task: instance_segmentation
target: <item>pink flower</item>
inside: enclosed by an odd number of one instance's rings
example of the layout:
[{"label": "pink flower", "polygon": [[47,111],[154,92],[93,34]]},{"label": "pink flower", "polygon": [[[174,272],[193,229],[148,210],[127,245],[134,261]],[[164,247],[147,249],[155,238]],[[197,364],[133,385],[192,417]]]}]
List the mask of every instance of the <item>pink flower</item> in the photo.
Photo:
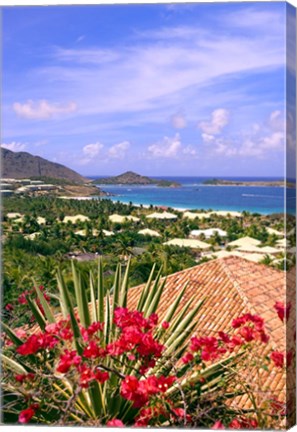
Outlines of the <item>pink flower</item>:
[{"label": "pink flower", "polygon": [[222,421],[216,421],[212,427],[210,428],[213,429],[225,429],[224,425],[220,422]]},{"label": "pink flower", "polygon": [[181,357],[183,358],[181,359],[184,364],[186,364],[192,361],[194,358],[193,354],[189,353],[186,353],[185,356]]},{"label": "pink flower", "polygon": [[242,426],[239,420],[237,419],[233,419],[229,425],[229,428],[232,429],[241,429],[242,427]]},{"label": "pink flower", "polygon": [[17,353],[18,353],[24,356],[32,354],[35,354],[41,347],[40,341],[38,336],[37,335],[33,335],[29,337],[25,343],[21,345],[16,349]]},{"label": "pink flower", "polygon": [[162,328],[164,329],[168,329],[170,325],[167,321],[163,321],[165,322],[162,322]]},{"label": "pink flower", "polygon": [[11,311],[15,308],[14,307],[11,303],[9,303],[5,306],[5,310],[10,311]]},{"label": "pink flower", "polygon": [[114,419],[112,420],[111,420],[107,422],[107,426],[114,427],[124,427],[124,425],[122,421],[118,419]]},{"label": "pink flower", "polygon": [[108,372],[103,372],[99,370],[94,373],[94,377],[98,382],[102,384],[109,379],[109,375]]},{"label": "pink flower", "polygon": [[27,373],[29,374],[21,374],[15,375],[15,380],[21,383],[22,383],[27,380],[33,380],[35,377],[36,376],[32,373]]},{"label": "pink flower", "polygon": [[81,357],[77,355],[77,353],[75,350],[71,351],[65,350],[64,355],[63,353],[60,357],[60,361],[57,367],[57,371],[61,373],[67,373],[72,366],[78,366],[81,362]]},{"label": "pink flower", "polygon": [[287,322],[288,321],[290,313],[291,307],[291,303],[288,303],[288,304],[286,307],[284,303],[278,301],[278,302],[275,303],[274,307],[277,312],[278,316],[282,322],[283,322],[285,317]]},{"label": "pink flower", "polygon": [[32,408],[30,407],[20,412],[18,420],[20,424],[21,423],[24,424],[24,423],[28,423],[33,416],[34,416],[35,412],[36,411]]},{"label": "pink flower", "polygon": [[284,365],[284,354],[280,352],[276,351],[275,351],[271,353],[270,358],[274,363],[276,367],[278,367],[282,368]]}]

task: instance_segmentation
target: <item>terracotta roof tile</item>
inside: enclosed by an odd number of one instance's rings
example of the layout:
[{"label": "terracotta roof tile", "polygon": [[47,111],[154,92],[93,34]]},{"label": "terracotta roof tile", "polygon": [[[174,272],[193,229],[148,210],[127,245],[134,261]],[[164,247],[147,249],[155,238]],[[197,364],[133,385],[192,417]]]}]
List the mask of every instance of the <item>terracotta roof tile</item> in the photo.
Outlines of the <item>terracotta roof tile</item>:
[{"label": "terracotta roof tile", "polygon": [[[285,295],[286,281],[283,272],[261,264],[254,263],[238,257],[231,256],[226,258],[217,259],[168,276],[157,312],[161,319],[174,299],[177,292],[183,288],[184,284],[188,282],[186,299],[182,300],[182,306],[193,294],[198,300],[206,299],[196,318],[197,322],[195,333],[203,335],[217,334],[219,330],[225,331],[230,330],[231,323],[234,318],[248,312],[262,316],[266,323],[266,329],[270,337],[269,344],[257,354],[267,355],[271,350],[285,350],[285,329],[275,312],[273,307],[276,301],[282,301]],[[254,389],[260,393],[262,399],[267,397],[266,393],[273,394],[281,399],[285,396],[285,373],[270,366],[269,371],[261,370],[261,374],[264,384],[262,389]],[[128,296],[128,307],[133,309],[136,305],[141,291],[141,286],[129,290]],[[235,399],[234,404],[242,408],[250,406],[249,402],[247,397],[240,397]],[[255,381],[256,371],[255,366],[244,371],[245,376],[250,381]],[[267,391],[263,391],[263,387],[267,387]]]}]

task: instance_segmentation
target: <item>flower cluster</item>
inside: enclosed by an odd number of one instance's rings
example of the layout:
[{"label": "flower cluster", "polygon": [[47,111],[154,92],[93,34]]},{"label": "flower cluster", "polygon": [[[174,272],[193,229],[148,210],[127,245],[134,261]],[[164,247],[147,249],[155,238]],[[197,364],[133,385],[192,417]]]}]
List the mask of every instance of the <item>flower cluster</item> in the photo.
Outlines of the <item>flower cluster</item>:
[{"label": "flower cluster", "polygon": [[[154,313],[147,317],[140,311],[131,311],[123,307],[117,307],[114,311],[114,318],[111,329],[113,337],[106,343],[105,324],[101,322],[94,322],[85,328],[77,318],[80,336],[78,337],[69,317],[46,325],[45,330],[29,335],[21,328],[15,332],[24,342],[15,349],[19,356],[34,356],[35,362],[42,359],[42,364],[49,368],[46,373],[52,373],[54,379],[65,379],[72,384],[78,392],[92,391],[101,384],[100,391],[105,395],[105,389],[111,390],[116,400],[131,406],[134,411],[134,426],[140,427],[160,425],[165,422],[175,425],[191,425],[195,422],[186,409],[186,405],[182,408],[181,400],[170,399],[169,395],[179,389],[182,381],[180,377],[185,376],[193,365],[198,365],[201,372],[208,362],[215,362],[223,356],[232,352],[253,342],[265,344],[270,340],[264,329],[264,321],[260,316],[247,313],[232,321],[230,334],[220,330],[216,336],[193,336],[181,360],[174,373],[164,368],[169,359],[163,359],[165,345],[158,340],[156,335],[163,336],[171,325],[165,321],[159,324],[158,316]],[[259,423],[252,417],[239,417],[232,420],[227,420],[214,422],[212,429],[256,429]],[[28,391],[30,385],[34,388],[38,388],[40,375],[29,373],[14,375],[17,389]],[[32,391],[26,399],[26,408],[19,415],[19,423],[28,423],[40,408]],[[269,356],[271,361],[276,367],[281,368],[292,363],[293,354],[274,351]],[[288,319],[290,308],[277,301],[275,308],[281,320]],[[103,422],[112,427],[123,427],[123,421],[108,413]],[[153,368],[159,365],[158,361],[163,368],[156,372]],[[198,381],[205,382],[202,371]],[[278,408],[279,402],[274,400],[274,406]],[[26,300],[26,293],[19,301]],[[30,362],[32,357],[27,357]]]},{"label": "flower cluster", "polygon": [[257,315],[253,315],[249,313],[233,320],[232,323],[232,327],[235,329],[239,329],[239,334],[245,342],[258,341],[265,343],[269,342],[269,336],[265,333],[264,326],[264,320]]},{"label": "flower cluster", "polygon": [[161,393],[165,393],[172,385],[176,380],[176,378],[172,376],[167,377],[161,376],[158,378],[155,376],[151,376],[146,379],[139,380],[134,376],[126,376],[122,383],[120,393],[122,397],[133,402],[133,407],[138,408],[144,406],[148,402],[150,397],[157,394]]},{"label": "flower cluster", "polygon": [[140,372],[143,374],[151,367],[155,366],[156,359],[160,358],[165,347],[156,340],[153,333],[158,323],[158,316],[155,314],[151,314],[149,318],[146,319],[140,311],[130,311],[126,308],[118,308],[115,309],[114,316],[114,323],[120,330],[120,336],[115,342],[108,344],[106,348],[109,355],[115,356],[119,356],[126,352],[130,360],[142,360],[142,365]]},{"label": "flower cluster", "polygon": [[211,429],[217,430],[228,429],[243,429],[247,430],[252,429],[256,429],[258,428],[258,424],[257,419],[244,417],[243,416],[238,418],[234,418],[225,428],[224,424],[220,421],[216,421],[212,427]]},{"label": "flower cluster", "polygon": [[[268,343],[269,338],[264,329],[264,320],[260,317],[249,313],[232,320],[232,328],[238,332],[231,336],[222,331],[218,332],[218,337],[211,336],[203,337],[192,337],[189,345],[190,352],[187,352],[181,360],[185,364],[197,359],[204,362],[213,361],[219,358],[228,352],[232,353],[236,347],[242,346],[253,341],[259,341],[263,343]],[[198,357],[194,357],[193,353],[199,353]]]}]

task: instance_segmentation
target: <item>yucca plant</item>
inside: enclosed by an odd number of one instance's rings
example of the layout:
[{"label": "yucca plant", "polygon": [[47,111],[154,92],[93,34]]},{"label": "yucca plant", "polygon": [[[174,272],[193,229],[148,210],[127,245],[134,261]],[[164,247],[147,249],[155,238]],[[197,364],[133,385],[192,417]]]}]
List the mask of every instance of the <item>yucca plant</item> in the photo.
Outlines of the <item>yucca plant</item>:
[{"label": "yucca plant", "polygon": [[[158,425],[186,424],[189,420],[186,414],[187,403],[197,405],[205,393],[209,397],[228,385],[234,374],[234,369],[240,356],[232,355],[206,366],[198,356],[195,363],[184,360],[188,340],[196,325],[196,317],[203,303],[203,298],[199,301],[193,297],[181,306],[187,287],[184,286],[162,317],[162,322],[158,323],[157,311],[166,282],[161,276],[161,269],[156,273],[155,265],[146,284],[138,294],[133,289],[133,297],[137,298],[132,311],[127,308],[129,289],[129,261],[123,276],[121,266],[117,267],[111,289],[105,289],[102,262],[99,258],[97,274],[90,272],[88,281],[89,291],[76,264],[72,261],[73,295],[69,289],[61,272],[57,273],[60,309],[54,311],[36,284],[37,301],[27,296],[28,305],[36,320],[36,325],[28,331],[24,341],[16,332],[3,323],[3,329],[10,342],[4,346],[2,358],[4,374],[3,386],[5,401],[4,408],[9,422],[13,421],[20,412],[19,422],[25,423],[31,420],[39,423],[52,424],[131,425],[135,423],[141,426],[149,424],[154,416]],[[232,373],[228,366],[232,363]],[[225,397],[235,396],[226,393]]]}]

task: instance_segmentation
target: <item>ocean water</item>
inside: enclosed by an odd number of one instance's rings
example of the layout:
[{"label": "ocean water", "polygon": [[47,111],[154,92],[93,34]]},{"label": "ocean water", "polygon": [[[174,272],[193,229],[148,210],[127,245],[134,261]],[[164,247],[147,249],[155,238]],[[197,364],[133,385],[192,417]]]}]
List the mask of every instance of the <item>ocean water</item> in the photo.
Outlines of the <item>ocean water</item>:
[{"label": "ocean water", "polygon": [[[284,213],[285,192],[284,188],[280,187],[236,186],[214,186],[204,185],[203,181],[207,179],[206,177],[166,177],[167,180],[175,181],[183,185],[179,188],[173,188],[159,187],[152,185],[147,186],[133,185],[100,185],[101,189],[114,195],[109,199],[126,203],[167,206],[172,208],[191,209],[233,210],[255,212],[263,214],[278,213]],[[282,180],[278,178],[240,178],[229,178],[229,180],[253,181],[260,180],[264,181]],[[294,189],[287,189],[287,199],[290,206],[295,208],[295,193]]]}]

